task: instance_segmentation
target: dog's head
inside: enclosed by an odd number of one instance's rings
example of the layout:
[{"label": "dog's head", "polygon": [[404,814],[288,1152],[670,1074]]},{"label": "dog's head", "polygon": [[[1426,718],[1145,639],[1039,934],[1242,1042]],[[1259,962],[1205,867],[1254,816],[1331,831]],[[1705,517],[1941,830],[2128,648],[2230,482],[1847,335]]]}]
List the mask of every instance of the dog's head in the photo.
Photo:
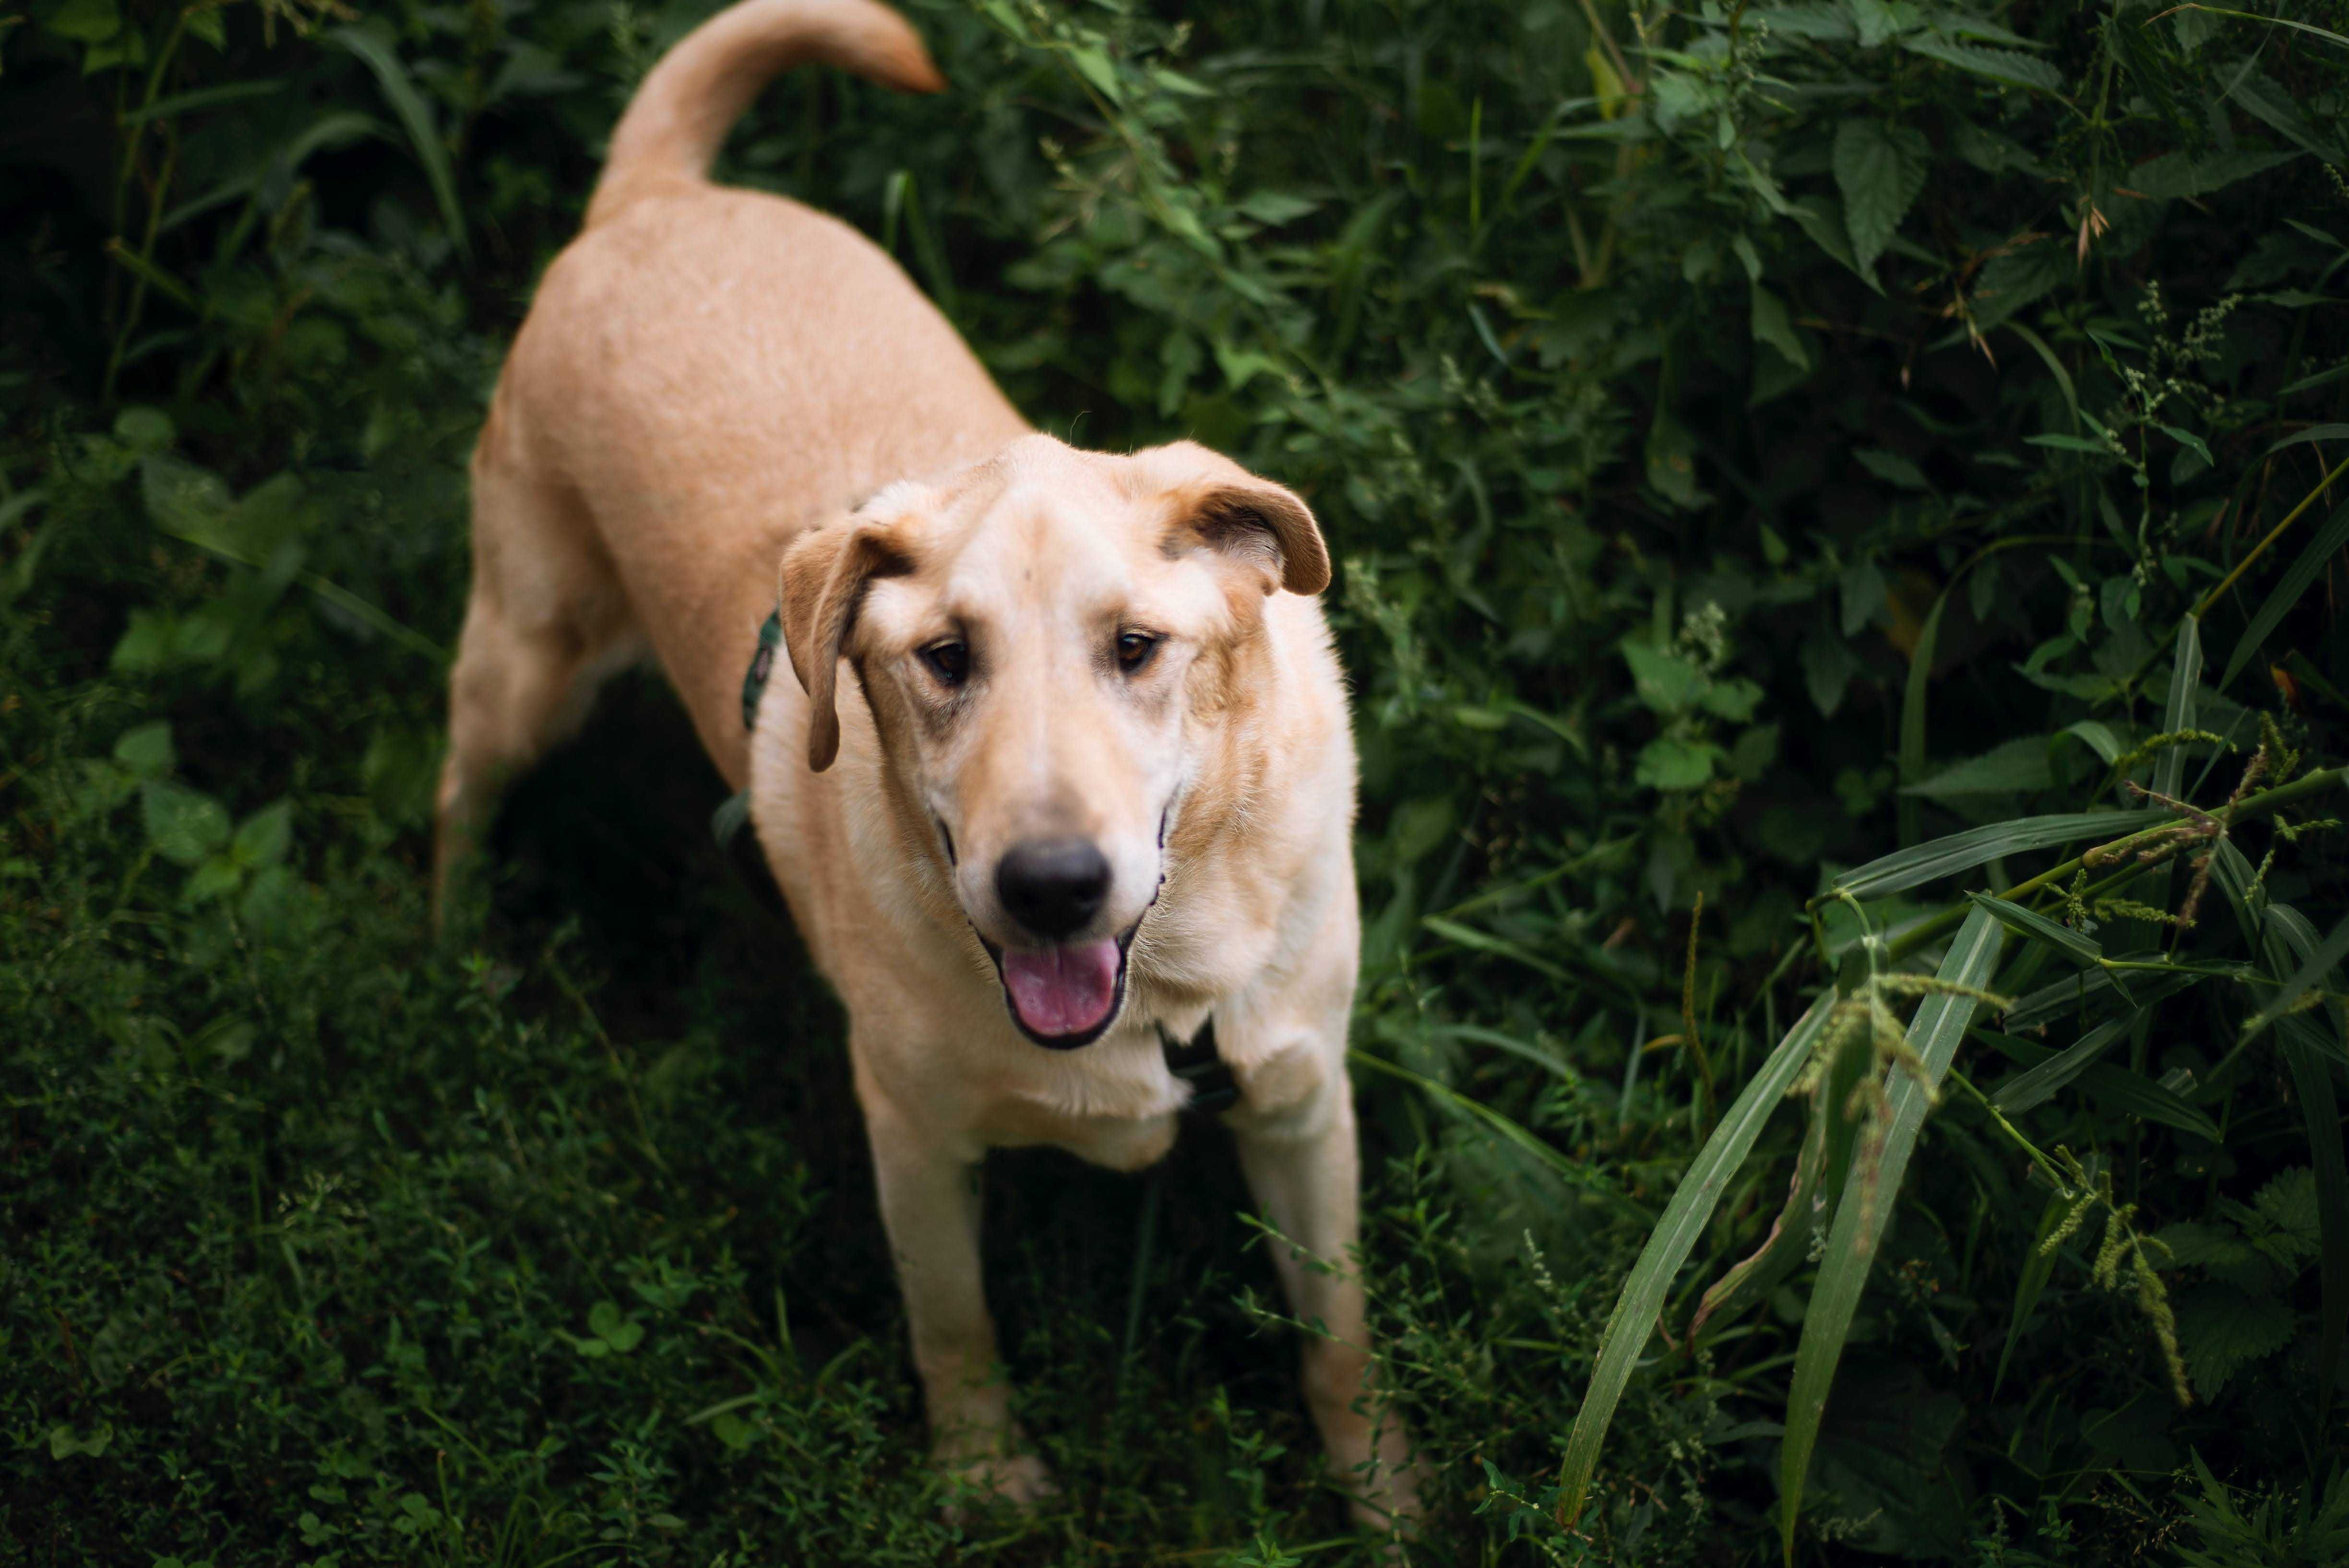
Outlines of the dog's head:
[{"label": "dog's head", "polygon": [[834,684],[843,659],[855,671],[876,723],[887,786],[902,805],[923,814],[958,906],[995,961],[1014,1021],[1039,1046],[1070,1049],[1098,1038],[1123,1008],[1127,950],[1164,878],[1166,839],[1185,784],[1249,712],[1251,685],[1270,678],[1264,606],[1274,592],[1317,594],[1330,581],[1329,557],[1312,514],[1297,496],[1188,441],[1123,456],[1086,453],[1038,435],[947,480],[892,485],[843,520],[801,536],[783,562],[783,622],[792,665],[810,699],[809,765],[822,771],[839,750]]}]

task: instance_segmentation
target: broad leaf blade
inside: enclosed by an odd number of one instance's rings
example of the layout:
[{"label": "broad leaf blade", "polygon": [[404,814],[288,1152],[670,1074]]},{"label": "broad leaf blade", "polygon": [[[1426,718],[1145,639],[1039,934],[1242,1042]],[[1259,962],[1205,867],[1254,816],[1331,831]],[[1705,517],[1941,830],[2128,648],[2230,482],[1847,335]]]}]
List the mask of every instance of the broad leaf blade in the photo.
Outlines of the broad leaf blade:
[{"label": "broad leaf blade", "polygon": [[2169,820],[2169,814],[2151,810],[2039,816],[1973,829],[1898,851],[1837,876],[1835,890],[1863,900],[1879,898],[1973,868],[2006,855],[2089,839],[2115,840]]},{"label": "broad leaf blade", "polygon": [[1837,999],[1833,991],[1821,995],[1782,1040],[1723,1116],[1690,1167],[1623,1287],[1601,1338],[1591,1377],[1567,1446],[1561,1470],[1559,1509],[1568,1525],[1581,1513],[1607,1428],[1657,1322],[1673,1278],[1702,1236],[1726,1186],[1744,1161],[1766,1120],[1806,1063]]},{"label": "broad leaf blade", "polygon": [[[1946,1073],[1979,1004],[1970,996],[1938,994],[1926,996],[1908,1028],[1907,1042],[1921,1064],[1924,1082],[1908,1073],[1896,1071],[1879,1161],[1874,1173],[1857,1165],[1849,1174],[1829,1238],[1826,1254],[1806,1311],[1789,1399],[1780,1462],[1782,1547],[1790,1564],[1802,1492],[1834,1377],[1870,1266],[1934,1091]],[[1992,977],[2004,936],[1989,912],[1978,906],[1967,915],[1937,973],[1940,980],[1979,990]],[[1872,1177],[1878,1195],[1873,1203],[1859,1201],[1858,1188]]]}]

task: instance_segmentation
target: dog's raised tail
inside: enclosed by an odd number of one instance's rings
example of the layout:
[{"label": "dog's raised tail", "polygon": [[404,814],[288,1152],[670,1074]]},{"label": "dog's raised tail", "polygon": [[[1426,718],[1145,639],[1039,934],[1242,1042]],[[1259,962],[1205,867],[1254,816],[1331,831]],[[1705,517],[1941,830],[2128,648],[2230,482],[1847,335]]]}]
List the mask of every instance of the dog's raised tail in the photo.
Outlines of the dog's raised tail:
[{"label": "dog's raised tail", "polygon": [[648,190],[701,181],[730,129],[763,87],[783,70],[806,62],[830,63],[904,92],[936,92],[946,86],[918,36],[898,13],[876,0],[741,0],[697,27],[662,57],[642,83],[614,131],[605,168],[586,215],[591,227]]}]

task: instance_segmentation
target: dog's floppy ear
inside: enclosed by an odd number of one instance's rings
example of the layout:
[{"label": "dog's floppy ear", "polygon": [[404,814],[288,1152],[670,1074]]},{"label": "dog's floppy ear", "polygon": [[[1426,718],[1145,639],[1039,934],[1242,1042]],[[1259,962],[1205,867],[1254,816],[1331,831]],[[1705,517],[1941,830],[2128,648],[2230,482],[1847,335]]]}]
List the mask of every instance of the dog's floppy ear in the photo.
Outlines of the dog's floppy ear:
[{"label": "dog's floppy ear", "polygon": [[802,534],[787,550],[781,568],[781,617],[792,667],[809,700],[809,764],[812,770],[822,772],[835,760],[841,737],[836,707],[836,670],[866,586],[874,577],[903,572],[908,566],[892,524],[853,517]]},{"label": "dog's floppy ear", "polygon": [[1276,584],[1299,595],[1316,595],[1328,586],[1332,576],[1326,545],[1312,512],[1293,491],[1251,474],[1226,458],[1185,440],[1136,454],[1149,482],[1167,495],[1174,510],[1168,542],[1170,552],[1201,542],[1222,554],[1260,563],[1268,570],[1267,593]]}]

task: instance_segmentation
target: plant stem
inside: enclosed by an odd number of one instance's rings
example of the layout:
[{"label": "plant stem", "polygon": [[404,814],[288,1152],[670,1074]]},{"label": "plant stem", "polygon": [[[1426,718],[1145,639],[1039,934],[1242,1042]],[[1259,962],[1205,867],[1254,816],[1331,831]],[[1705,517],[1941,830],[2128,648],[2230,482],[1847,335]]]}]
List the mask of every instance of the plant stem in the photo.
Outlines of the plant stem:
[{"label": "plant stem", "polygon": [[2205,596],[2193,612],[2199,620],[2210,607],[2276,540],[2298,520],[2349,468],[2349,457],[2332,469],[2290,513],[2242,559],[2228,575]]}]

